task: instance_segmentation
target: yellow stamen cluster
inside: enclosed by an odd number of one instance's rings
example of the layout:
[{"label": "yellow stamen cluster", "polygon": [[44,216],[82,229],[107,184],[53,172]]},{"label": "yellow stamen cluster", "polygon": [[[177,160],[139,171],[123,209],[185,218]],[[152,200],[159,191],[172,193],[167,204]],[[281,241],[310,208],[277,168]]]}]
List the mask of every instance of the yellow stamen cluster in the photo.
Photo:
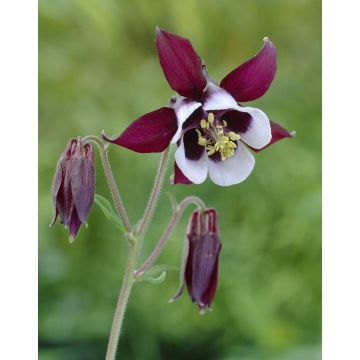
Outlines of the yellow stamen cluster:
[{"label": "yellow stamen cluster", "polygon": [[202,132],[198,129],[196,129],[198,136],[198,144],[205,147],[208,155],[212,155],[216,152],[219,152],[221,157],[222,161],[233,156],[235,149],[237,146],[235,142],[240,139],[240,135],[239,135],[234,132],[230,131],[231,132],[224,131],[224,128],[228,126],[225,120],[222,121],[222,125],[218,124],[214,125],[214,117],[213,113],[209,113],[207,120],[203,119],[200,121],[200,125],[204,132],[206,136],[203,136]]}]

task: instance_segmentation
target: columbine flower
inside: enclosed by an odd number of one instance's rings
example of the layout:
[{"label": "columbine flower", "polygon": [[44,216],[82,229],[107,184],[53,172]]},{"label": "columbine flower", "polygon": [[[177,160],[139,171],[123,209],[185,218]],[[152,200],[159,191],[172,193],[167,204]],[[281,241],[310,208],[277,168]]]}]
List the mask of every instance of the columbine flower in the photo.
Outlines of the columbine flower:
[{"label": "columbine flower", "polygon": [[181,274],[181,282],[180,287],[177,293],[172,299],[172,301],[177,299],[182,294],[183,288],[183,282],[185,282],[192,301],[197,303],[201,313],[205,312],[206,307],[210,308],[217,288],[218,272],[218,262],[221,245],[218,232],[217,219],[217,212],[213,209],[207,209],[205,212],[198,210],[193,213],[190,220],[187,235],[187,240],[185,249]]},{"label": "columbine flower", "polygon": [[191,183],[200,184],[209,176],[214,183],[223,186],[236,184],[246,179],[254,167],[255,160],[248,148],[258,151],[279,140],[292,136],[289,132],[269,120],[265,113],[258,109],[239,105],[238,103],[254,100],[262,96],[270,86],[276,71],[276,49],[268,38],[264,38],[264,46],[258,54],[228,74],[218,85],[208,76],[205,65],[193,48],[189,40],[157,28],[156,33],[156,43],[162,68],[169,85],[178,94],[171,99],[168,107],[164,107],[144,115],[136,120],[116,139],[103,138],[116,144],[140,153],[163,152],[170,143],[176,143],[178,147],[175,157],[174,183]]},{"label": "columbine flower", "polygon": [[54,217],[50,226],[54,225],[59,214],[62,224],[69,229],[70,237],[70,241],[74,240],[82,223],[86,223],[86,219],[93,203],[95,191],[95,177],[94,154],[93,147],[89,144],[83,145],[82,141],[79,137],[78,139],[70,139],[63,153],[58,161],[55,175],[52,187],[52,193],[54,209]]}]

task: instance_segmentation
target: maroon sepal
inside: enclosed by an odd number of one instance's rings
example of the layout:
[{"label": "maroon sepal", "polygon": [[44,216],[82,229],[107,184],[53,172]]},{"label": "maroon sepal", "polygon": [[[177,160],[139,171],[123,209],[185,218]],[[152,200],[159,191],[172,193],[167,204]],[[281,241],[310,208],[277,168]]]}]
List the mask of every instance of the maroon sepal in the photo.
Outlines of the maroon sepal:
[{"label": "maroon sepal", "polygon": [[269,144],[268,144],[264,147],[260,149],[257,149],[251,148],[253,151],[258,152],[263,150],[277,142],[285,138],[291,138],[295,136],[295,132],[289,132],[278,124],[272,121],[270,121],[272,136],[272,138]]},{"label": "maroon sepal", "polygon": [[205,88],[207,81],[202,70],[202,61],[201,59],[192,46],[191,42],[187,39],[158,28],[156,28],[156,45],[158,50],[160,63],[166,78],[171,88],[182,96],[194,99],[201,99],[203,90]]},{"label": "maroon sepal", "polygon": [[272,82],[276,72],[276,48],[270,40],[266,38],[264,45],[260,52],[252,58],[241,65],[230,73],[221,81],[220,86],[221,87],[226,90],[239,102],[244,102],[254,100],[262,96],[269,88]]},{"label": "maroon sepal", "polygon": [[112,140],[103,134],[103,138],[107,141],[118,145],[139,153],[163,152],[169,145],[172,138],[175,134],[177,130],[177,120],[175,112],[173,109],[167,107],[163,107],[142,116],[130,124],[120,136]]},{"label": "maroon sepal", "polygon": [[172,183],[173,185],[180,184],[192,184],[192,183],[183,173],[180,169],[175,160],[174,165],[174,174],[172,178]]}]

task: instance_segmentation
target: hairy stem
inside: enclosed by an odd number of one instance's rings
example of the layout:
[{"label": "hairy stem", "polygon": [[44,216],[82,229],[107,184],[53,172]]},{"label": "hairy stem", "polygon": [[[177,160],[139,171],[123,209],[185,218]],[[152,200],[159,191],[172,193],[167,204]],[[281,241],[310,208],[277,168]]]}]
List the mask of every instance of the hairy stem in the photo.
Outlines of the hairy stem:
[{"label": "hairy stem", "polygon": [[101,139],[96,136],[91,135],[83,138],[83,142],[94,142],[98,147],[102,163],[109,187],[118,213],[123,222],[127,232],[126,236],[130,247],[127,262],[125,273],[123,278],[120,292],[113,320],[106,356],[106,360],[114,360],[115,358],[122,325],[126,308],[132,287],[135,279],[135,275],[139,275],[146,271],[151,264],[156,260],[172,230],[188,205],[195,204],[200,208],[205,209],[204,203],[197,197],[189,197],[185,199],[179,204],[175,206],[174,212],[169,224],[155,249],[138,271],[135,271],[144,235],[151,219],[159,197],[161,187],[163,183],[169,156],[169,147],[164,151],[161,156],[155,181],[149,200],[145,209],[144,214],[135,231],[133,231],[118,190],[116,184],[111,168],[108,156],[107,148]]},{"label": "hairy stem", "polygon": [[93,141],[98,147],[99,151],[101,160],[107,180],[114,202],[117,211],[126,229],[127,233],[130,233],[132,229],[131,224],[125,209],[120,195],[112,172],[108,156],[108,151],[102,140],[96,136],[90,135],[83,138],[83,141],[86,142]]},{"label": "hairy stem", "polygon": [[152,252],[139,269],[134,272],[134,277],[139,277],[155,262],[157,258],[160,254],[168,239],[173,229],[182,215],[184,211],[189,205],[194,204],[199,208],[204,210],[206,209],[205,205],[201,199],[195,196],[191,196],[182,200],[176,207],[173,212],[173,214],[164,232],[159,241]]},{"label": "hairy stem", "polygon": [[135,239],[131,244],[130,242],[130,247],[125,273],[123,278],[120,292],[114,316],[110,335],[108,345],[106,356],[106,360],[114,360],[115,358],[122,325],[127,304],[130,294],[134,280],[134,276],[133,275],[138,255],[139,245],[139,241]]},{"label": "hairy stem", "polygon": [[127,236],[130,248],[125,273],[122,282],[121,288],[113,320],[106,357],[106,360],[114,360],[116,355],[117,347],[120,335],[125,312],[128,301],[134,280],[134,273],[139,255],[141,246],[141,242],[156,205],[164,178],[169,152],[169,147],[164,151],[161,157],[154,185],[142,219],[135,234],[132,231],[131,225],[124,208],[112,174],[106,148],[101,140],[96,137],[86,137],[85,139],[89,141],[93,141],[98,145],[103,166],[114,201],[120,217],[123,221],[127,231]]},{"label": "hairy stem", "polygon": [[157,173],[152,191],[150,195],[144,214],[140,222],[136,233],[137,237],[141,240],[145,232],[153,214],[160,192],[163,183],[169,156],[169,146],[162,154],[160,160]]}]

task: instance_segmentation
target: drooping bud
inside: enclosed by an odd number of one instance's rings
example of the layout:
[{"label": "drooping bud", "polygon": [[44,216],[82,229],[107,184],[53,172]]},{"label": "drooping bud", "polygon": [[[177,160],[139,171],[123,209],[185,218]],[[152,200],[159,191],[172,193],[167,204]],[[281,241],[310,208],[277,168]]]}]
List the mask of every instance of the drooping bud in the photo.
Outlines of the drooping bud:
[{"label": "drooping bud", "polygon": [[60,216],[62,224],[69,229],[70,241],[74,240],[82,223],[86,224],[86,220],[94,200],[95,188],[95,175],[94,154],[93,147],[89,144],[83,144],[81,138],[70,139],[63,153],[58,161],[52,188],[52,194],[54,209],[54,217],[50,227],[55,223],[58,216]]},{"label": "drooping bud", "polygon": [[201,210],[196,210],[192,215],[188,227],[186,244],[184,251],[183,267],[181,276],[182,278],[179,290],[172,300],[176,300],[181,295],[183,287],[182,283],[185,281],[191,300],[198,305],[201,313],[205,313],[206,307],[210,308],[216,291],[218,278],[218,261],[221,248],[221,243],[219,237],[217,222],[217,214],[215,209],[207,209],[205,212]]}]

